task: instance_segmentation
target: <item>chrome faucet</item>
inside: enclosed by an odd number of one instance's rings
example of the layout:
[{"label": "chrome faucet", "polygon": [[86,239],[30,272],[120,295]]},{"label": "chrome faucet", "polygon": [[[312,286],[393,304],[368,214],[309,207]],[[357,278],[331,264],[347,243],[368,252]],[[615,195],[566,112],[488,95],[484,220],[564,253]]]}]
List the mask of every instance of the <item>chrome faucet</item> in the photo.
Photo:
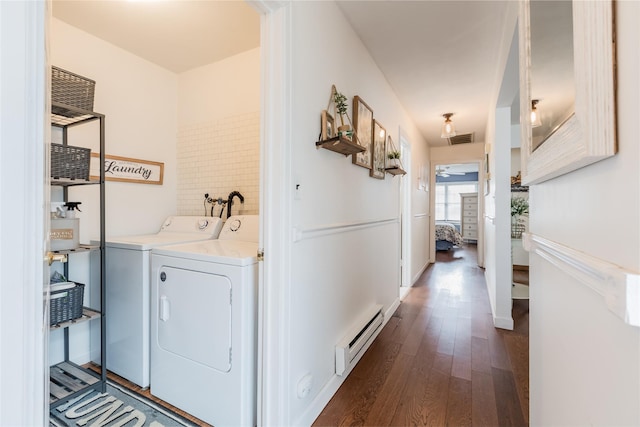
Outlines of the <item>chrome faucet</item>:
[{"label": "chrome faucet", "polygon": [[244,203],[244,196],[238,191],[232,191],[229,195],[227,201],[227,217],[228,219],[231,215],[231,207],[233,203],[233,199],[234,197],[238,197],[239,198],[241,203]]}]

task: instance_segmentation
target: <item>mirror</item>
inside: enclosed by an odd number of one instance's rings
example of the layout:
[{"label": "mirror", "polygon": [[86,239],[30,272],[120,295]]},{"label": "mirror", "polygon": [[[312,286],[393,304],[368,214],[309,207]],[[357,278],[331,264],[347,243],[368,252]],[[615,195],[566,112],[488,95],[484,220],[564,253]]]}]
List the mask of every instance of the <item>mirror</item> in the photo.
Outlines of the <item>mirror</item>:
[{"label": "mirror", "polygon": [[[522,185],[530,185],[540,183],[614,155],[617,151],[615,133],[615,70],[614,4],[613,0],[591,1],[553,1],[525,0],[520,3],[519,24],[520,71],[520,90]],[[541,126],[532,127],[531,114],[534,103],[541,115]]]},{"label": "mirror", "polygon": [[570,0],[560,0],[551,2],[547,0],[532,0],[530,7],[531,56],[530,80],[532,105],[531,110],[532,136],[532,150],[536,149],[563,123],[575,112],[575,84],[573,72],[574,68],[572,4]]}]

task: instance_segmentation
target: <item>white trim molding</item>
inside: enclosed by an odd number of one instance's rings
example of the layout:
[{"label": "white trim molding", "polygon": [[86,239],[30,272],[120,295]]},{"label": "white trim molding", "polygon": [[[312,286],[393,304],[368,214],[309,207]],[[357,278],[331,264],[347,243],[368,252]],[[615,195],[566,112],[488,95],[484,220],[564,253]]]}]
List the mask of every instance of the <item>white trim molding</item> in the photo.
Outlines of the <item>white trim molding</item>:
[{"label": "white trim molding", "polygon": [[281,124],[291,123],[292,110],[290,85],[291,67],[291,8],[289,2],[254,0],[249,3],[261,14],[261,92],[260,191],[260,244],[264,249],[265,256],[259,267],[259,278],[257,420],[257,426],[290,425],[290,399],[289,378],[290,355],[289,348],[290,336],[288,328],[289,323],[291,286],[290,271],[291,243],[290,231],[291,217],[291,174],[290,161],[292,140],[290,127]]},{"label": "white trim molding", "polygon": [[390,218],[386,219],[367,221],[362,221],[347,223],[331,224],[305,229],[294,228],[293,233],[293,241],[296,242],[303,240],[311,239],[329,235],[342,233],[391,224],[395,224],[399,223],[399,218]]},{"label": "white trim molding", "polygon": [[48,1],[0,1],[0,120],[0,197],[4,206],[12,205],[15,212],[0,214],[0,270],[3,276],[0,291],[0,392],[0,426],[41,426],[48,424],[49,396],[48,344],[49,318],[43,298],[44,285],[48,283],[49,270],[44,265],[47,219],[45,209],[48,204],[47,155],[50,127],[47,28],[50,11]]},{"label": "white trim molding", "polygon": [[531,253],[535,253],[558,268],[566,272],[594,291],[601,296],[608,309],[618,316],[628,325],[640,327],[640,274],[611,263],[530,233],[523,233],[523,247]]}]

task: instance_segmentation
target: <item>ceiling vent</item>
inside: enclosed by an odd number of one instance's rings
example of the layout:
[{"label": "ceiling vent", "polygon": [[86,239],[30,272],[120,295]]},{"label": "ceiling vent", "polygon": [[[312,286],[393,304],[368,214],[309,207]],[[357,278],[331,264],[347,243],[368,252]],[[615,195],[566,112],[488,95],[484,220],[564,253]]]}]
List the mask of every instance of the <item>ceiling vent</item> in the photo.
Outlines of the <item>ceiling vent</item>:
[{"label": "ceiling vent", "polygon": [[472,143],[474,142],[474,133],[472,132],[473,133],[462,134],[456,135],[458,136],[449,137],[448,140],[450,145],[454,145]]}]

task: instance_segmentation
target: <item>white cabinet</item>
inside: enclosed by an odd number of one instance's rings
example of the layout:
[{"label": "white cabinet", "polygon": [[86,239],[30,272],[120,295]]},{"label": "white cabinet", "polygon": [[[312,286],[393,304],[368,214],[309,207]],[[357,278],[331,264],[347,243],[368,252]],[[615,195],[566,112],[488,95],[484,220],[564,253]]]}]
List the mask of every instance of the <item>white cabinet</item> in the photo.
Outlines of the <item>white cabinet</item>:
[{"label": "white cabinet", "polygon": [[468,241],[477,241],[478,237],[478,197],[477,193],[460,193],[461,201],[461,231],[463,238]]}]

